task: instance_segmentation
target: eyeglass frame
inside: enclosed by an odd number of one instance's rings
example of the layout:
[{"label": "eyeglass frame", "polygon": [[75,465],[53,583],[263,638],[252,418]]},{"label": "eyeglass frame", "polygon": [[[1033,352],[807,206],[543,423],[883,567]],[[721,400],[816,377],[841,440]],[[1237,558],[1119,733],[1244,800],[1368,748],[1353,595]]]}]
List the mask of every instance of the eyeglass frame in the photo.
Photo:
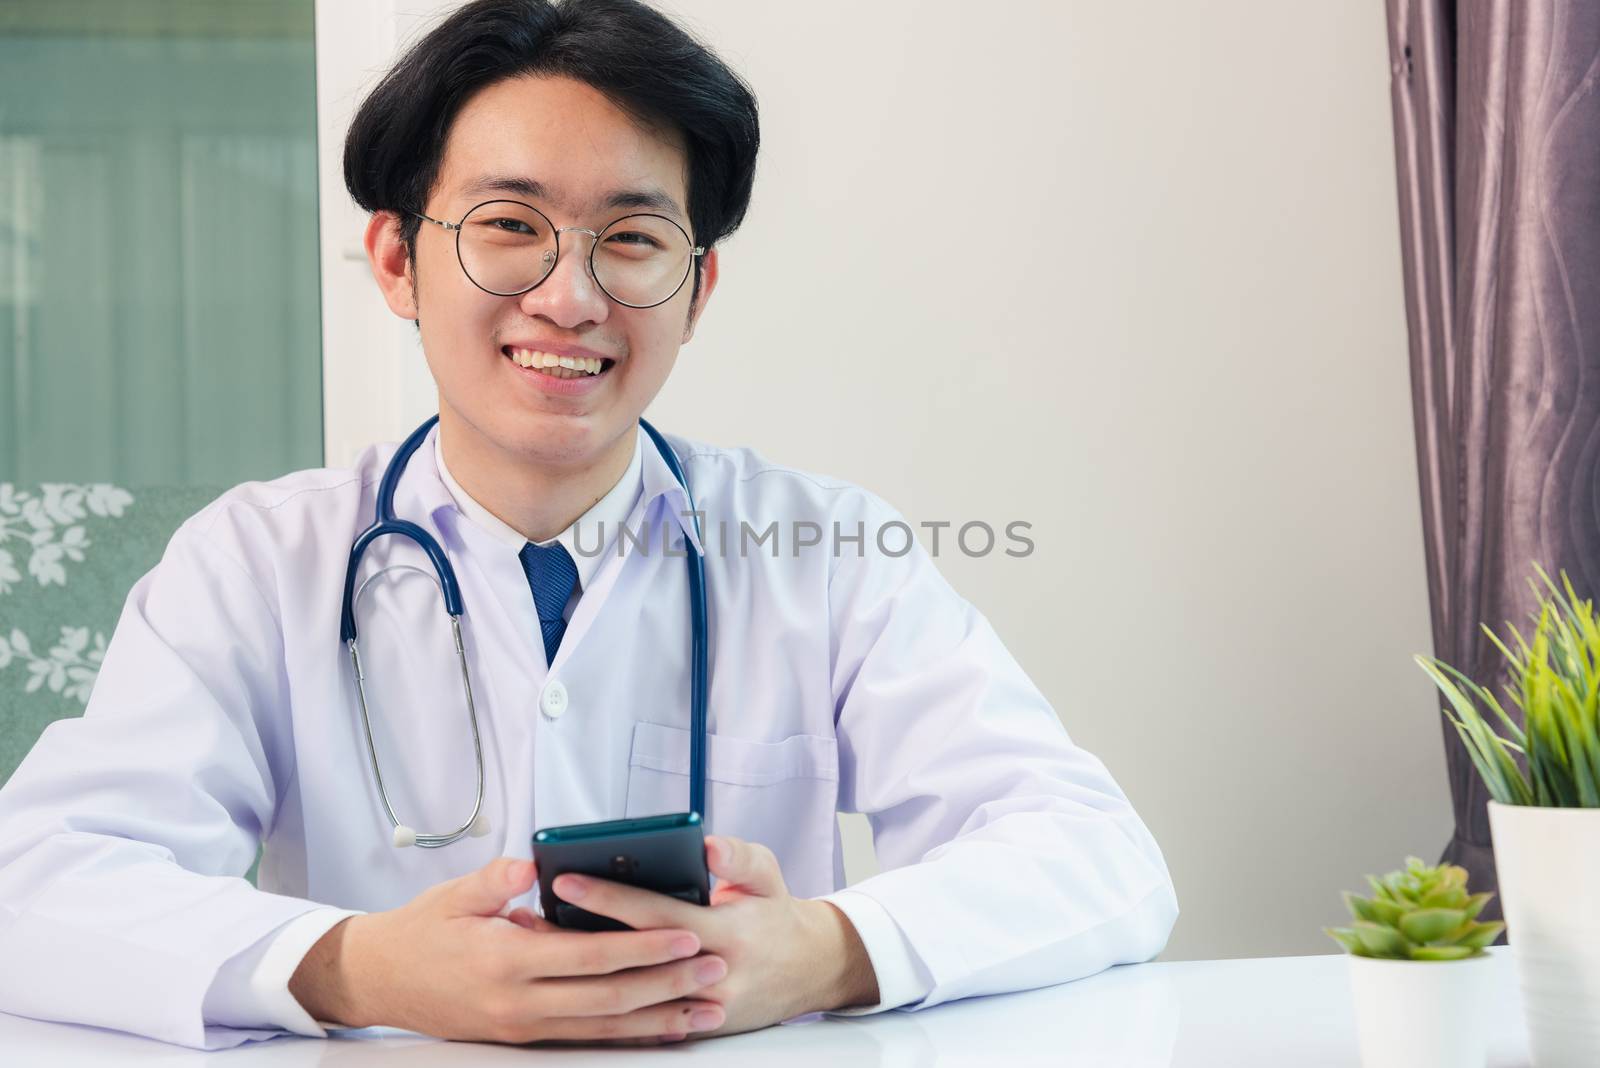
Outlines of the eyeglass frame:
[{"label": "eyeglass frame", "polygon": [[[562,232],[574,231],[589,234],[593,239],[586,261],[590,278],[607,298],[620,306],[640,310],[658,307],[674,298],[695,269],[695,261],[707,251],[703,246],[696,246],[685,229],[673,219],[657,213],[632,213],[615,218],[598,232],[585,227],[556,227],[551,219],[536,207],[523,201],[500,198],[494,198],[475,205],[463,214],[460,222],[454,223],[432,218],[421,212],[411,212],[418,218],[455,233],[455,245],[458,262],[469,281],[483,292],[496,296],[520,297],[542,285],[557,269],[562,253],[560,243]],[[475,279],[465,265],[460,246],[465,219],[480,208],[493,203],[515,204],[536,213],[549,224],[555,240],[556,255],[545,275],[526,289],[512,293],[498,293],[488,289]],[[669,295],[651,305],[633,305],[619,299],[598,279],[594,267],[594,255],[601,235],[627,218],[646,217],[660,219],[679,230],[691,245],[691,256],[684,275]]]}]

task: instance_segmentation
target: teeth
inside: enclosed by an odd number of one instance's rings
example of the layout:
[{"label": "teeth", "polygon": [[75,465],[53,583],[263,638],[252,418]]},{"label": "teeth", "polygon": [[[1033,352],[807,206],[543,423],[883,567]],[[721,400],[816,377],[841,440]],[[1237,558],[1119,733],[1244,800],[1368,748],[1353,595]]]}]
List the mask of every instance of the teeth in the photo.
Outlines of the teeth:
[{"label": "teeth", "polygon": [[599,374],[603,366],[603,360],[596,358],[559,356],[534,350],[517,348],[509,350],[513,361],[526,368],[566,369],[592,375]]}]

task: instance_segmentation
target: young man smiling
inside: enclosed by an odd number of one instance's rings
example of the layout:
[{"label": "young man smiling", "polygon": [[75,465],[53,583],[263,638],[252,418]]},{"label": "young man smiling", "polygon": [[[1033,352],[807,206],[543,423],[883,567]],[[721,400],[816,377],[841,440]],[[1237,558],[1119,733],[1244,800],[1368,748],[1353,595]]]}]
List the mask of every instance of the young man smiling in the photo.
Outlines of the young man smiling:
[{"label": "young man smiling", "polygon": [[[1170,880],[1156,845],[1102,764],[1078,747],[979,614],[949,589],[920,548],[898,556],[875,548],[871,532],[898,516],[859,488],[774,465],[751,453],[671,439],[702,511],[733,521],[802,520],[866,535],[843,553],[707,554],[712,660],[708,865],[718,884],[709,909],[610,882],[562,877],[557,893],[635,929],[596,935],[557,929],[531,911],[533,827],[684,809],[688,600],[679,556],[574,551],[577,526],[647,528],[698,545],[685,497],[638,424],[718,288],[718,243],[738,226],[750,196],[758,138],[754,98],[716,57],[655,11],[630,0],[480,0],[456,11],[403,58],[356,115],[345,149],[346,184],[371,216],[365,248],[389,308],[417,324],[439,395],[439,422],[400,480],[395,511],[437,534],[461,576],[467,656],[486,716],[489,833],[437,849],[392,849],[351,711],[351,669],[333,635],[344,558],[369,519],[392,445],[367,450],[351,470],[305,472],[236,488],[183,526],[160,565],[132,590],[85,718],[52,726],[0,797],[0,1009],[129,1030],[210,1047],[277,1031],[385,1024],[461,1039],[649,1042],[744,1031],[814,1011],[869,1012],[1062,981],[1157,953],[1177,913]],[[397,678],[378,722],[390,787],[408,812],[459,809],[465,752],[456,676],[407,653],[366,648],[371,630],[414,636],[416,650],[446,648],[434,589],[400,582],[363,607],[363,656],[372,679]],[[883,873],[843,890],[835,811],[868,812]],[[237,879],[264,840],[260,890]],[[377,566],[418,560],[391,538]]]}]

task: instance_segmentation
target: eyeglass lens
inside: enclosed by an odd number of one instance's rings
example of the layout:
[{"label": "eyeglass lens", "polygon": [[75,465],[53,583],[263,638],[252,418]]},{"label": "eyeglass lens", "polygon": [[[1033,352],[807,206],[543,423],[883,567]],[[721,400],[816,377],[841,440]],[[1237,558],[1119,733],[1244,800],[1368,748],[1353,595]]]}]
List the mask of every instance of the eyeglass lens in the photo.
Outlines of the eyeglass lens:
[{"label": "eyeglass lens", "polygon": [[[463,220],[457,239],[462,266],[473,283],[496,295],[516,295],[531,289],[548,275],[557,261],[557,236],[550,221],[534,208],[516,201],[493,201],[474,208]],[[595,281],[614,299],[625,305],[643,307],[661,303],[675,294],[688,275],[693,248],[684,231],[664,217],[644,214],[623,217],[610,224],[596,240],[592,262]],[[569,233],[566,256],[577,250],[576,235]]]}]

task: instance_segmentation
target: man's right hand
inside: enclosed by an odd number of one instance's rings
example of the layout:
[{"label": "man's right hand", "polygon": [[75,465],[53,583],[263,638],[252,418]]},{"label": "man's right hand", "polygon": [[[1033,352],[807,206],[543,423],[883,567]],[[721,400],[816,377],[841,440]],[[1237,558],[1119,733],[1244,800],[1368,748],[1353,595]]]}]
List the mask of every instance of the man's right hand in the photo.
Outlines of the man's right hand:
[{"label": "man's right hand", "polygon": [[671,929],[598,933],[562,930],[523,909],[501,916],[507,902],[531,889],[537,877],[533,862],[502,858],[471,874],[433,887],[402,908],[343,919],[314,945],[292,976],[288,989],[313,1018],[347,1027],[392,1026],[452,1039],[524,1043],[547,1040],[648,1043],[681,1039],[691,1032],[715,1030],[725,1019],[718,1002],[693,996],[720,981],[727,969],[721,957],[699,954],[699,937],[688,931]]}]

